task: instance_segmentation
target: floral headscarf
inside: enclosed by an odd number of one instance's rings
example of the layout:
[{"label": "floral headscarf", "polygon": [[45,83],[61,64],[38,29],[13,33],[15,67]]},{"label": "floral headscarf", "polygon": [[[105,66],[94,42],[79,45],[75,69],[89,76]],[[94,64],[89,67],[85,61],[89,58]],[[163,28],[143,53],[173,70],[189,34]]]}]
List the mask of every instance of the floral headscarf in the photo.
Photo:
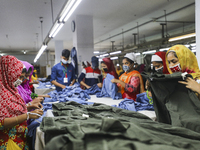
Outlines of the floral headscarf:
[{"label": "floral headscarf", "polygon": [[24,101],[18,93],[18,91],[16,87],[14,86],[14,82],[18,79],[22,72],[23,66],[23,65],[18,59],[13,56],[12,56],[6,55],[8,56],[2,56],[0,59],[0,111],[0,121],[4,120],[5,118],[14,117],[23,114],[27,112],[27,109]]},{"label": "floral headscarf", "polygon": [[169,64],[167,60],[167,56],[170,51],[174,51],[176,53],[177,57],[178,57],[182,72],[186,72],[192,75],[194,79],[200,79],[200,72],[198,64],[197,59],[193,52],[189,49],[183,45],[176,45],[172,47],[167,51],[166,56],[166,62],[167,68],[170,74],[172,74],[172,72],[170,68],[169,69]]}]

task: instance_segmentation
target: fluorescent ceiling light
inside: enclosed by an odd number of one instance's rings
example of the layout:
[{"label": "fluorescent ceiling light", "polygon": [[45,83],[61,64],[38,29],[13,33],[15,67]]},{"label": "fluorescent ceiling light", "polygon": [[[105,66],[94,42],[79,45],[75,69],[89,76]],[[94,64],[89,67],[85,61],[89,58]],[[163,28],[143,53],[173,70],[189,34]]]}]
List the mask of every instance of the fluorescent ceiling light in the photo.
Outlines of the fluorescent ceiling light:
[{"label": "fluorescent ceiling light", "polygon": [[121,51],[117,51],[115,52],[111,52],[110,55],[118,54],[122,52]]},{"label": "fluorescent ceiling light", "polygon": [[193,44],[189,44],[192,46],[196,46],[196,43],[191,43]]},{"label": "fluorescent ceiling light", "polygon": [[62,22],[64,18],[67,14],[71,8],[74,4],[76,0],[72,0],[68,2],[65,6],[62,13],[61,12],[61,17],[59,19],[60,22]]},{"label": "fluorescent ceiling light", "polygon": [[99,62],[104,61],[101,59],[99,59]]},{"label": "fluorescent ceiling light", "polygon": [[118,59],[118,57],[112,57],[109,59],[113,60]]},{"label": "fluorescent ceiling light", "polygon": [[54,33],[53,32],[52,38],[55,37],[60,30],[63,26],[65,24],[61,23]]},{"label": "fluorescent ceiling light", "polygon": [[109,54],[107,53],[99,56],[102,57],[109,56]]},{"label": "fluorescent ceiling light", "polygon": [[169,42],[180,40],[188,38],[195,37],[196,35],[196,33],[190,33],[192,34],[187,34],[185,35],[172,38],[169,39]]},{"label": "fluorescent ceiling light", "polygon": [[41,49],[39,51],[34,60],[34,63],[37,62],[37,61],[41,55],[47,47],[47,45],[42,45]]},{"label": "fluorescent ceiling light", "polygon": [[99,56],[95,56],[98,58],[99,58]]},{"label": "fluorescent ceiling light", "polygon": [[92,53],[96,54],[99,54],[99,51],[95,51]]},{"label": "fluorescent ceiling light", "polygon": [[136,56],[140,55],[140,53],[135,53]]},{"label": "fluorescent ceiling light", "polygon": [[187,48],[191,46],[187,44],[188,45],[183,45],[186,46]]},{"label": "fluorescent ceiling light", "polygon": [[193,50],[197,48],[195,47],[190,48]]},{"label": "fluorescent ceiling light", "polygon": [[119,64],[116,65],[119,66]]},{"label": "fluorescent ceiling light", "polygon": [[78,6],[82,0],[76,0],[75,4],[73,6],[70,11],[69,11],[64,19],[65,20],[61,20],[65,22],[66,22],[75,10]]},{"label": "fluorescent ceiling light", "polygon": [[159,49],[159,51],[165,51],[170,49],[170,47],[166,48]]},{"label": "fluorescent ceiling light", "polygon": [[196,49],[195,49],[193,50],[192,51],[192,52],[196,52]]},{"label": "fluorescent ceiling light", "polygon": [[149,54],[157,52],[155,51],[157,50],[153,50],[149,51],[146,51],[141,54]]},{"label": "fluorescent ceiling light", "polygon": [[49,34],[50,39],[52,36],[58,28],[60,24],[57,22],[56,22],[52,28]]},{"label": "fluorescent ceiling light", "polygon": [[4,54],[1,54],[2,57]]}]

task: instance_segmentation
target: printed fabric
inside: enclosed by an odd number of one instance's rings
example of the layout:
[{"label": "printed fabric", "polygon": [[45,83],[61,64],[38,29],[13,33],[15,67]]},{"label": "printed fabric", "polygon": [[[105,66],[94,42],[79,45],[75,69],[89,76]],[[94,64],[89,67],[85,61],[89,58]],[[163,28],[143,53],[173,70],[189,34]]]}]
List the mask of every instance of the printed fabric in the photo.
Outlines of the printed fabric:
[{"label": "printed fabric", "polygon": [[22,149],[27,149],[26,140],[27,126],[26,121],[22,123],[11,128],[4,129],[4,119],[6,118],[15,117],[19,115],[21,115],[27,112],[27,109],[24,101],[20,95],[19,96],[18,91],[15,87],[13,83],[18,79],[21,74],[23,68],[23,64],[18,59],[13,56],[12,56],[6,55],[8,56],[2,56],[0,59],[0,111],[0,149],[6,149],[7,147],[8,141],[12,140],[13,141]]}]

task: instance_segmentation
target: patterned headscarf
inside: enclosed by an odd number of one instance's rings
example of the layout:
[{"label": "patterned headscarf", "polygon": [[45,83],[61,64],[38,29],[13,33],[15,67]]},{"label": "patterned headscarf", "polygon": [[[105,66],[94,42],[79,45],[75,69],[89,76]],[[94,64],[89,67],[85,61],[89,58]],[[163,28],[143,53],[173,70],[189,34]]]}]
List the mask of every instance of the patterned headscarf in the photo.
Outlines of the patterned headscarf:
[{"label": "patterned headscarf", "polygon": [[182,72],[186,72],[192,75],[194,79],[200,79],[200,71],[198,65],[198,63],[196,57],[193,52],[183,45],[176,45],[172,47],[167,51],[166,56],[166,62],[167,68],[170,74],[172,74],[172,72],[170,68],[169,69],[169,64],[167,60],[167,55],[170,51],[174,51],[176,54],[178,58],[181,68]]},{"label": "patterned headscarf", "polygon": [[22,114],[27,112],[27,109],[24,101],[18,93],[18,91],[16,87],[15,89],[14,83],[19,77],[21,75],[23,67],[23,65],[18,59],[13,56],[6,55],[8,56],[2,56],[0,59],[0,111],[0,121],[4,120],[6,118],[10,117],[14,117]]}]

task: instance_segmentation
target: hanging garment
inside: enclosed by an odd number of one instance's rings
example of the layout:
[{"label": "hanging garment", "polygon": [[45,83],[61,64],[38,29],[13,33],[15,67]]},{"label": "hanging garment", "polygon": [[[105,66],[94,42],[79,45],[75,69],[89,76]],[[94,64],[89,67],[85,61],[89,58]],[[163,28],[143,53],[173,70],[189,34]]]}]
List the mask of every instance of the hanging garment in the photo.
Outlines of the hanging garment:
[{"label": "hanging garment", "polygon": [[178,83],[178,81],[183,81],[183,79],[180,72],[176,73],[175,73],[168,75],[162,75],[156,74],[151,77],[150,78],[150,82],[154,108],[156,113],[157,119],[160,122],[170,124],[174,126],[178,126],[187,128],[197,132],[200,132],[200,119],[199,121],[200,113],[200,102],[198,98],[194,92],[186,88],[185,85]]},{"label": "hanging garment", "polygon": [[77,52],[75,47],[73,47],[71,51],[71,56],[72,64],[75,69],[75,75],[77,79],[78,76],[78,65]]},{"label": "hanging garment", "polygon": [[170,125],[164,124],[158,122],[154,122],[144,115],[135,112],[100,104],[87,105],[83,105],[73,102],[69,102],[65,103],[61,103],[53,104],[53,111],[62,112],[55,117],[47,117],[43,118],[40,128],[45,134],[45,139],[46,145],[45,150],[65,149],[76,150],[80,150],[113,149],[113,148],[121,150],[121,149],[132,150],[150,150],[148,149],[158,150],[162,149],[167,150],[199,150],[200,144],[200,133],[195,132],[181,127],[174,127]]},{"label": "hanging garment", "polygon": [[118,88],[116,84],[111,82],[112,79],[114,79],[114,76],[108,73],[106,77],[103,82],[103,86],[101,90],[101,93],[97,93],[96,96],[99,97],[111,97],[113,99],[120,99],[122,98],[122,94],[120,93],[118,93]]}]

